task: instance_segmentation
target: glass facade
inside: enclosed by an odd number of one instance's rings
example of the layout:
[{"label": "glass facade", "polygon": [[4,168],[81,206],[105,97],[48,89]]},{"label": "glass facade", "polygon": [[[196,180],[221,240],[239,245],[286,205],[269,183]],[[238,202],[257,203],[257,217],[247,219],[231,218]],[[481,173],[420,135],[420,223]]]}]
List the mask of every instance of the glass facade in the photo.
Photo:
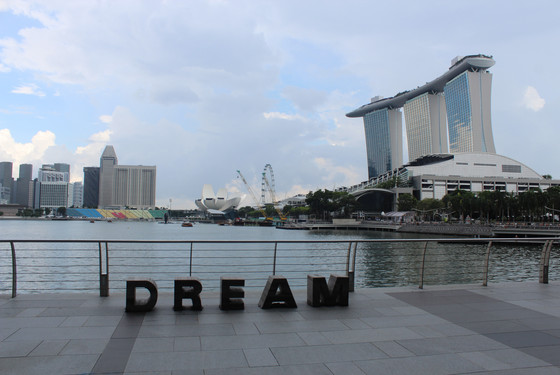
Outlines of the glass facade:
[{"label": "glass facade", "polygon": [[406,121],[406,127],[409,155],[409,160],[414,160],[421,156],[433,153],[434,152],[432,142],[432,131],[430,115],[429,100],[428,93],[426,93],[410,100],[405,103],[404,108],[404,113]]},{"label": "glass facade", "polygon": [[469,89],[468,72],[464,72],[447,83],[444,88],[444,93],[446,101],[446,106],[448,122],[449,138],[449,149],[451,153],[462,152],[473,152],[473,147],[472,110],[470,93]]},{"label": "glass facade", "polygon": [[391,146],[390,132],[389,113],[389,109],[382,109],[377,111],[371,112],[364,116],[364,123],[366,143],[366,147],[368,166],[368,174],[369,178],[373,178],[392,169]]},{"label": "glass facade", "polygon": [[100,167],[83,167],[84,174],[83,195],[83,206],[89,208],[97,208],[99,201],[99,185]]}]

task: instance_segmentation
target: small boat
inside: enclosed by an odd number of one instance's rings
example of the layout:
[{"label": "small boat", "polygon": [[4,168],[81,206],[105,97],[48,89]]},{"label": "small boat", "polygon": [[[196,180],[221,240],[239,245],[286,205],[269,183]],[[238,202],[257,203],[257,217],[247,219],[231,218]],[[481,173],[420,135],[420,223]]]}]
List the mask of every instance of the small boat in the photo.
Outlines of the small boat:
[{"label": "small boat", "polygon": [[183,227],[193,227],[193,224],[190,222],[184,222],[180,225]]},{"label": "small boat", "polygon": [[245,221],[241,218],[237,217],[237,219],[236,217],[233,223],[234,226],[243,226],[245,225]]},{"label": "small boat", "polygon": [[88,221],[91,223],[95,223],[95,221],[93,220]]}]

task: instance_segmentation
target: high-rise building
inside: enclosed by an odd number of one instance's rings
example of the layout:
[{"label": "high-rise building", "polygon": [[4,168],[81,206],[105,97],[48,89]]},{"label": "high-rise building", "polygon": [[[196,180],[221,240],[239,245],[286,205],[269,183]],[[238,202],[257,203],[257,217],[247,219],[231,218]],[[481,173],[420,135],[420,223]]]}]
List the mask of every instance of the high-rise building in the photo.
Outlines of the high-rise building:
[{"label": "high-rise building", "polygon": [[115,166],[119,163],[113,146],[108,145],[103,152],[100,161],[99,184],[99,207],[108,207],[113,206],[113,200],[114,172]]},{"label": "high-rise building", "polygon": [[13,183],[12,170],[13,166],[12,162],[0,162],[0,187],[2,187],[2,197],[0,197],[4,203],[11,203],[13,199],[12,198],[12,191]]},{"label": "high-rise building", "polygon": [[451,153],[466,152],[484,152],[495,153],[491,122],[490,102],[491,86],[491,74],[485,71],[479,70],[477,71],[466,71],[449,81],[444,87],[449,131],[449,147]]},{"label": "high-rise building", "polygon": [[99,185],[99,208],[114,207],[128,207],[142,209],[155,208],[156,181],[156,166],[134,166],[118,165],[118,160],[113,146],[108,145],[105,149],[100,160]]},{"label": "high-rise building", "polygon": [[69,180],[68,172],[61,172],[57,171],[50,165],[45,165],[38,171],[39,193],[39,208],[51,208],[68,207],[68,202]]},{"label": "high-rise building", "polygon": [[72,184],[71,194],[72,196],[70,207],[74,207],[79,208],[83,206],[83,186],[82,182],[76,182]]},{"label": "high-rise building", "polygon": [[371,179],[380,174],[397,167],[402,164],[402,116],[400,111],[386,108],[368,113],[364,116],[364,122],[368,167],[368,174]]},{"label": "high-rise building", "polygon": [[[386,155],[402,154],[402,139],[396,139],[396,143],[391,142],[388,150],[387,136],[377,124],[373,132],[372,124],[383,120],[379,117],[382,112],[397,114],[399,108],[404,107],[408,146],[409,162],[426,155],[443,153],[450,152],[482,152],[495,153],[490,114],[491,110],[490,101],[492,76],[487,70],[496,63],[491,57],[483,55],[472,55],[464,57],[456,57],[448,71],[434,80],[412,90],[402,92],[391,98],[376,97],[369,103],[347,114],[348,117],[363,117],[366,130],[366,143],[369,177],[373,178],[402,165],[396,155],[388,163]],[[395,134],[402,132],[400,120],[391,119],[390,131]]]},{"label": "high-rise building", "polygon": [[19,176],[17,180],[16,199],[16,203],[24,206],[31,207],[32,205],[32,201],[30,201],[30,189],[32,177],[32,164],[20,164],[19,169]]},{"label": "high-rise building", "polygon": [[84,167],[83,200],[83,207],[92,208],[97,208],[99,204],[99,191],[100,169],[99,167]]},{"label": "high-rise building", "polygon": [[403,105],[406,126],[409,160],[414,160],[424,155],[432,154],[447,153],[448,149],[446,125],[446,116],[445,99],[442,94],[435,94],[425,93],[409,100]]}]

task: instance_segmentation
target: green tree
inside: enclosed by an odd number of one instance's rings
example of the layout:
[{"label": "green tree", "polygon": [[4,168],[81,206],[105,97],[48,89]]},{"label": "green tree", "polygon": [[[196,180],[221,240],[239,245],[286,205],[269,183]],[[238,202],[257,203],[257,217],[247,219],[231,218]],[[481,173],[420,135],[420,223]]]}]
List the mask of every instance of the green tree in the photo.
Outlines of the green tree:
[{"label": "green tree", "polygon": [[398,211],[410,211],[416,208],[418,201],[413,195],[408,193],[403,193],[405,194],[399,194],[398,199],[397,206],[398,204]]},{"label": "green tree", "polygon": [[458,189],[445,195],[442,200],[446,207],[452,211],[456,216],[465,218],[467,214],[471,216],[476,206],[476,197],[472,192]]},{"label": "green tree", "polygon": [[59,207],[57,210],[57,214],[60,216],[66,216],[67,209],[65,208],[67,207]]},{"label": "green tree", "polygon": [[346,192],[334,192],[326,189],[324,190],[318,190],[314,192],[309,192],[306,197],[306,202],[309,207],[309,212],[325,220],[329,219],[333,215],[340,217],[350,217],[352,213],[357,207],[357,203],[354,196]]}]

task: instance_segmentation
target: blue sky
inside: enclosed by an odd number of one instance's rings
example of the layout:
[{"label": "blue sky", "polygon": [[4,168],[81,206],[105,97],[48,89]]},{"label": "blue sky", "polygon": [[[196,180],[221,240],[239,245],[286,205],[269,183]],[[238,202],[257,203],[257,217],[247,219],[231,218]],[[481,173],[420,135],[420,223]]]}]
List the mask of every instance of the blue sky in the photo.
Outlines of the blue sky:
[{"label": "blue sky", "polygon": [[348,119],[344,115],[377,95],[388,96],[422,85],[447,71],[454,56],[482,53],[493,56],[492,124],[497,152],[526,164],[539,172],[560,179],[557,151],[560,134],[558,55],[560,4],[556,1],[461,2],[437,1],[228,1],[220,0],[202,1],[101,1],[79,0],[20,1],[0,0],[0,161],[14,161],[14,178],[20,163],[33,163],[35,174],[41,163],[70,162],[73,181],[81,180],[83,166],[97,166],[105,144],[114,145],[120,164],[157,165],[157,205],[168,205],[171,198],[174,208],[193,208],[205,182],[232,192],[247,193],[235,171],[239,169],[257,190],[265,163],[273,165],[278,198],[317,189],[356,184],[368,178],[362,119]]}]

